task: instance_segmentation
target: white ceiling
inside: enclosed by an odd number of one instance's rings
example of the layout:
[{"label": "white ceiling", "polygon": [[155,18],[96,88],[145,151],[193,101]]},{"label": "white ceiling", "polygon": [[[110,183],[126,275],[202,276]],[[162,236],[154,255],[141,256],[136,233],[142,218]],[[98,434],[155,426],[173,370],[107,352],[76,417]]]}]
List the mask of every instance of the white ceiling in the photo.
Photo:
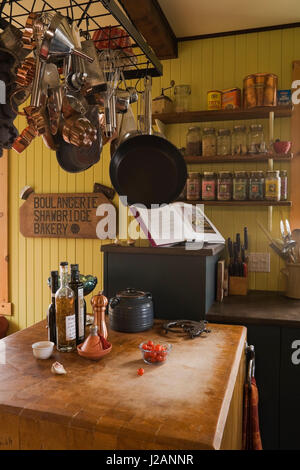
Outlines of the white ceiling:
[{"label": "white ceiling", "polygon": [[217,1],[207,0],[158,0],[158,1],[176,36],[181,37],[208,34],[277,25],[300,22],[300,0],[221,0]]}]

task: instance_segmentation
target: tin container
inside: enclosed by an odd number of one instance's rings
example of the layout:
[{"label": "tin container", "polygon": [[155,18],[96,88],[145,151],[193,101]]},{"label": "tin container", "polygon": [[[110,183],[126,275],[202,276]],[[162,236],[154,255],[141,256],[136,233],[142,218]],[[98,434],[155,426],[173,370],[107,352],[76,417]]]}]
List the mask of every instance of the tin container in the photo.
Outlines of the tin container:
[{"label": "tin container", "polygon": [[275,74],[267,73],[257,73],[248,76],[244,78],[243,83],[243,107],[246,109],[262,106],[277,106],[277,90],[278,78]]},{"label": "tin container", "polygon": [[222,109],[239,109],[241,106],[241,89],[239,88],[230,88],[232,89],[227,89],[222,91]]},{"label": "tin container", "polygon": [[218,110],[222,108],[222,92],[218,90],[211,90],[207,92],[207,109],[210,110]]}]

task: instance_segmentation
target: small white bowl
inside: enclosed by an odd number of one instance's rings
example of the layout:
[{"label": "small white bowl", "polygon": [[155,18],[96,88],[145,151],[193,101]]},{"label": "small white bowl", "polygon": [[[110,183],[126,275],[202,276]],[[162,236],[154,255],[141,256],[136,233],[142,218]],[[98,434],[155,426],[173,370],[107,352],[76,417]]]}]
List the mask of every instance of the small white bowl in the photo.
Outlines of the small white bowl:
[{"label": "small white bowl", "polygon": [[33,355],[38,359],[47,359],[51,356],[53,351],[54,343],[49,341],[41,341],[33,344],[32,345]]}]

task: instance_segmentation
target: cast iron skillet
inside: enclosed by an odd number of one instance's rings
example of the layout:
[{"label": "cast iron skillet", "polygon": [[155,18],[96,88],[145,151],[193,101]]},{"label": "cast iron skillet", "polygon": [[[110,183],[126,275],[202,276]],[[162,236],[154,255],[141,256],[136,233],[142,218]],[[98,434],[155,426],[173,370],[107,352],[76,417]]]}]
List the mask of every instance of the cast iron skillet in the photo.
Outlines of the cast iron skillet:
[{"label": "cast iron skillet", "polygon": [[139,203],[143,203],[148,209],[154,204],[170,203],[177,199],[185,186],[187,175],[186,163],[178,149],[171,143],[163,137],[156,135],[141,134],[132,136],[122,142],[113,154],[110,164],[110,176],[113,186],[119,195],[127,196],[127,201],[129,205]]}]

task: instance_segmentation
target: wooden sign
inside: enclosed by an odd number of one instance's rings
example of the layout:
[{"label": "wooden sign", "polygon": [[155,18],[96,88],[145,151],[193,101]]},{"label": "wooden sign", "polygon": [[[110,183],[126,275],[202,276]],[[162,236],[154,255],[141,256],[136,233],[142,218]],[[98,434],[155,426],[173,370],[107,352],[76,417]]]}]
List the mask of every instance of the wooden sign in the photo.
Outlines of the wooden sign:
[{"label": "wooden sign", "polygon": [[20,232],[26,237],[65,238],[87,238],[94,239],[98,238],[96,232],[97,225],[102,218],[107,216],[108,212],[104,212],[102,216],[98,216],[96,212],[99,205],[106,204],[114,207],[103,193],[90,193],[38,194],[31,192],[24,203],[20,208]]}]

